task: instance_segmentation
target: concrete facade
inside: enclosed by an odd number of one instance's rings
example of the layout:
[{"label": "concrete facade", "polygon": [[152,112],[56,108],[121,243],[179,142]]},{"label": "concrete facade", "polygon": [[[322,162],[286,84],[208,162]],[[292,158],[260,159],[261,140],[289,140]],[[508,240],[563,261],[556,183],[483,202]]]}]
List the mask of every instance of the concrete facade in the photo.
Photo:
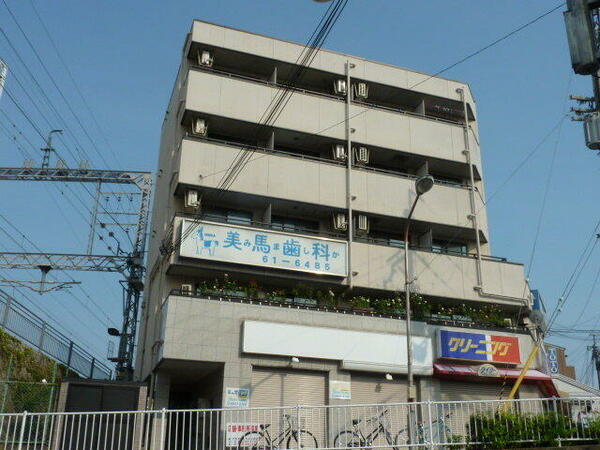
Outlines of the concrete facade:
[{"label": "concrete facade", "polygon": [[[394,296],[404,291],[404,244],[402,235],[415,194],[414,183],[418,177],[431,174],[436,182],[432,190],[420,198],[411,223],[409,259],[412,289],[434,305],[467,303],[475,308],[495,306],[512,321],[512,329],[494,329],[468,321],[462,323],[470,331],[518,338],[523,363],[534,342],[526,329],[531,300],[522,265],[491,256],[475,103],[467,84],[321,49],[275,122],[265,123],[263,118],[284,84],[304,46],[195,20],[184,44],[181,63],[163,124],[149,248],[148,267],[136,362],[136,378],[149,382],[153,407],[223,407],[227,386],[251,389],[254,368],[320,372],[329,380],[351,381],[352,371],[336,360],[303,358],[291,363],[289,356],[243,353],[244,322],[252,320],[393,335],[405,335],[402,311],[388,315],[366,311],[312,304],[292,307],[265,294],[267,289],[292,290],[301,283],[334,296]],[[259,233],[274,229],[294,236],[335,238],[346,242],[348,269],[344,277],[281,269],[246,263],[234,264],[215,261],[211,241],[206,240],[204,256],[184,258],[178,250],[183,218],[237,224]],[[430,340],[437,356],[439,329],[461,330],[461,325],[451,318],[437,324],[430,316],[414,323],[414,334]],[[252,288],[243,296],[231,291],[207,294],[203,282],[222,277]],[[429,376],[418,377],[419,397],[424,400],[439,398],[444,380]],[[332,227],[332,216],[350,213],[354,223],[367,220],[368,230],[346,231]],[[336,80],[344,80],[349,66],[351,100],[332,89]],[[242,155],[248,159],[241,172],[224,185],[224,178]],[[332,145],[344,145],[354,163],[332,157]],[[365,146],[369,153],[368,162],[360,162],[352,149]],[[356,96],[358,83],[366,83],[370,92],[366,98]],[[369,376],[384,377],[385,370],[365,366]],[[191,208],[184,199],[194,192],[201,203]],[[207,133],[192,130],[199,119],[205,122]],[[177,402],[179,397],[193,398],[189,403]],[[211,63],[199,61],[203,51]],[[406,378],[399,369],[400,384]],[[345,401],[330,399],[331,405]]]}]

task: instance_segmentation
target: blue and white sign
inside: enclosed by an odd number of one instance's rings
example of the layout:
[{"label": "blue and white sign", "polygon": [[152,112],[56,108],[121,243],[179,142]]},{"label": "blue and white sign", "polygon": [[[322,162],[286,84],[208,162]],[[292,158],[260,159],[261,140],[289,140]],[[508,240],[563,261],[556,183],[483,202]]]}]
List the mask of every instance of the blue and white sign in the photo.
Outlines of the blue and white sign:
[{"label": "blue and white sign", "polygon": [[546,347],[548,363],[548,367],[551,374],[558,374],[560,370],[558,360],[557,349],[553,347]]},{"label": "blue and white sign", "polygon": [[[182,242],[179,256],[241,264],[347,277],[347,242],[320,238],[312,238],[291,234],[242,226],[203,221],[199,222],[184,220],[182,226],[182,237],[188,235]],[[193,231],[188,234],[189,227],[193,227]]]}]

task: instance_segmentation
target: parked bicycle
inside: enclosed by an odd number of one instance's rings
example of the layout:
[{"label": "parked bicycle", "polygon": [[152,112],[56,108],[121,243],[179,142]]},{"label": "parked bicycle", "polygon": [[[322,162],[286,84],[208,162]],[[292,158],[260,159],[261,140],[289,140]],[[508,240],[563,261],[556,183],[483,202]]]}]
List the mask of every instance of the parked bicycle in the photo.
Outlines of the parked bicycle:
[{"label": "parked bicycle", "polygon": [[[416,432],[416,441],[417,443],[426,445],[443,443],[451,439],[453,434],[451,429],[446,425],[446,419],[450,418],[451,412],[442,418],[432,421],[430,426],[426,426],[422,423],[417,423]],[[399,431],[396,437],[395,442],[396,445],[408,444],[408,428]]]},{"label": "parked bicycle", "polygon": [[284,414],[285,427],[278,435],[272,438],[268,430],[271,424],[261,424],[258,431],[251,431],[244,434],[240,439],[238,443],[238,449],[263,449],[267,450],[285,448],[301,448],[314,449],[318,448],[318,443],[316,438],[310,431],[301,429],[299,430],[293,426],[290,414]]},{"label": "parked bicycle", "polygon": [[[338,433],[334,440],[334,448],[357,448],[372,447],[377,439],[382,435],[389,446],[394,450],[399,450],[400,446],[404,446],[408,445],[409,439],[408,428],[401,429],[394,438],[386,422],[386,416],[390,413],[387,408],[377,415],[366,419],[354,419],[352,422],[353,430],[345,430]],[[417,423],[415,437],[417,443],[422,444],[440,443],[450,439],[452,435],[452,431],[446,424],[445,420],[449,418],[451,414],[448,414],[442,418],[432,421],[431,426],[426,426],[422,423]],[[369,424],[368,431],[364,433],[364,424]]]},{"label": "parked bicycle", "polygon": [[[339,448],[360,448],[373,446],[373,444],[380,435],[383,435],[388,444],[393,447],[395,442],[389,429],[384,420],[389,413],[389,409],[385,409],[377,415],[372,417],[352,420],[353,429],[341,431],[334,439],[334,447]],[[363,432],[364,425],[367,425],[367,433]]]}]

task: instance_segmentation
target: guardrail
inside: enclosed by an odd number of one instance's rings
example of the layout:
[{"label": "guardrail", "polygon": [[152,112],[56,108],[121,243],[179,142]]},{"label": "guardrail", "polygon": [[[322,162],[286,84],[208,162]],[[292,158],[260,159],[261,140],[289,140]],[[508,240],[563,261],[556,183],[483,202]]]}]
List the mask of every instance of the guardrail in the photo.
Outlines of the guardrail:
[{"label": "guardrail", "polygon": [[67,337],[58,331],[45,321],[9,295],[0,289],[0,329],[3,329],[43,353],[85,378],[110,379],[112,372],[106,365],[100,362],[92,355]]},{"label": "guardrail", "polygon": [[458,448],[489,449],[522,446],[566,446],[576,444],[591,444],[600,442],[600,397],[579,399],[537,399],[428,402],[330,406],[305,406],[270,408],[175,410],[68,413],[0,414],[0,448],[8,450],[28,448],[69,449],[146,449],[151,450],[190,449],[215,450],[256,448],[267,449],[286,449],[314,448],[336,450],[355,448],[376,448],[396,450],[403,448]]}]

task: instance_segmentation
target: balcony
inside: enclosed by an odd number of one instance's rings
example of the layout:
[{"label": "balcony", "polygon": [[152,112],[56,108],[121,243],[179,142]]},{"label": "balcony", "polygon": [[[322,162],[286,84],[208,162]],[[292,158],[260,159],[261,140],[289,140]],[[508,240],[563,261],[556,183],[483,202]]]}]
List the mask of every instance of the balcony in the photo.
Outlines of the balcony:
[{"label": "balcony", "polygon": [[[262,149],[256,149],[249,162],[228,190],[235,192],[325,206],[335,209],[346,209],[346,171],[345,164],[319,158]],[[355,210],[369,214],[393,217],[406,217],[414,194],[414,176],[365,167],[356,166],[352,175],[352,194],[356,197],[353,204]],[[231,163],[240,151],[239,147],[216,141],[184,139],[180,149],[178,181],[180,185],[216,188]],[[469,191],[464,186],[439,181],[432,191],[423,197],[414,215],[415,220],[459,228],[471,228],[467,216],[470,212]],[[481,197],[476,194],[476,208],[480,211],[479,220],[484,242],[487,235],[487,221]]]},{"label": "balcony", "polygon": [[[355,103],[351,105],[351,127],[355,129],[352,137],[355,141],[412,154],[465,164],[463,128],[454,123],[386,108],[374,107]],[[232,75],[191,69],[187,78],[185,93],[185,109],[203,114],[219,116],[252,123],[259,123],[280,88],[268,83]],[[277,121],[277,127],[339,140],[345,140],[345,101],[336,97],[304,91],[296,91]],[[470,132],[473,162],[481,173],[477,141]]]},{"label": "balcony", "polygon": [[[267,227],[243,226],[228,224],[219,225],[214,231],[210,223],[205,231],[210,233],[216,252],[211,252],[209,248],[196,242],[189,242],[191,233],[181,232],[191,226],[201,226],[188,221],[184,224],[185,218],[177,216],[174,220],[174,240],[184,237],[180,252],[171,256],[169,274],[175,276],[188,276],[198,269],[217,269],[239,274],[276,274],[280,279],[307,280],[343,287],[348,268],[342,264],[325,269],[324,265],[316,267],[315,262],[325,262],[310,252],[314,243],[326,243],[327,239],[319,236],[265,231]],[[483,257],[481,262],[483,285],[477,290],[477,261],[474,255],[445,254],[419,249],[411,249],[409,256],[411,271],[417,277],[413,284],[413,291],[425,296],[460,302],[464,301],[530,308],[530,292],[525,280],[523,266],[499,258]],[[404,249],[367,242],[353,242],[352,247],[352,270],[355,274],[353,279],[355,288],[359,288],[391,292],[400,292],[404,290]],[[294,259],[285,263],[272,263],[271,257],[276,256],[280,259],[281,255],[273,253],[262,255],[257,259],[252,255],[245,257],[232,257],[228,254],[221,255],[225,236],[229,236],[229,232],[240,232],[238,245],[243,246],[246,239],[250,241],[245,252],[251,254],[256,235],[260,234],[267,236],[264,243],[270,245],[276,242],[274,234],[282,241],[292,238],[308,248],[308,253],[300,249],[299,264]],[[334,239],[335,247],[327,250],[338,252],[340,264],[346,256],[347,246],[345,241]]]}]

